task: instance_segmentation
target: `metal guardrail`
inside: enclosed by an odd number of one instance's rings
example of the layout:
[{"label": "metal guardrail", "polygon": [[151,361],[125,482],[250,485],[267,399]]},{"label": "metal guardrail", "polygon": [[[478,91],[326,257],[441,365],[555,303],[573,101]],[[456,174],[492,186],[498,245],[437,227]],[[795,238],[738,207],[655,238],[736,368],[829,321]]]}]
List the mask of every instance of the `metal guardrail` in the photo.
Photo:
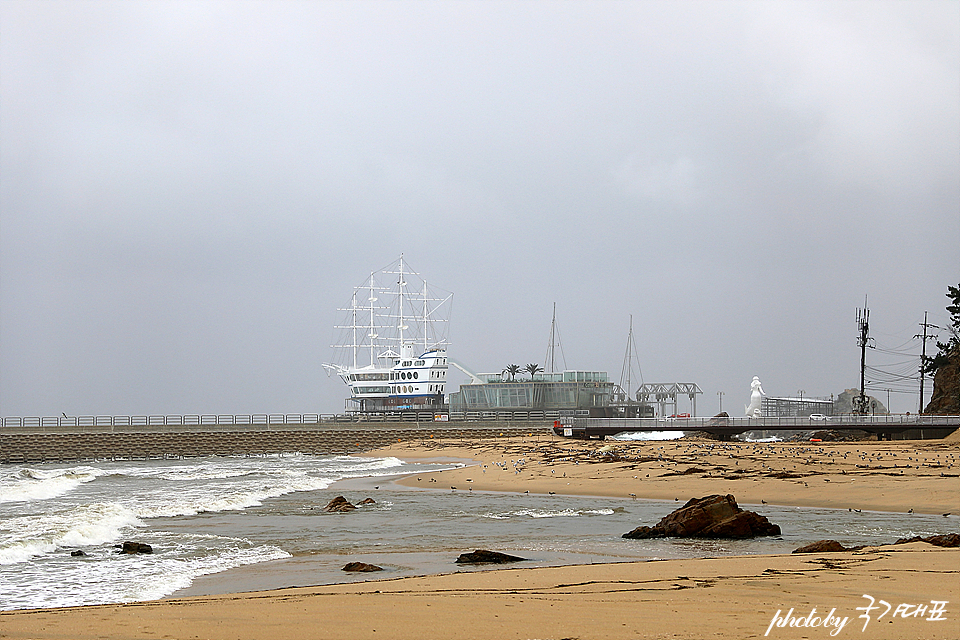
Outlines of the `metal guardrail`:
[{"label": "metal guardrail", "polygon": [[765,430],[792,430],[856,429],[863,427],[886,427],[907,428],[960,426],[960,416],[949,416],[914,414],[869,415],[863,416],[853,414],[818,418],[802,417],[773,417],[751,418],[744,417],[678,418],[573,418],[573,424],[578,427],[615,427],[639,431],[694,431],[721,428],[739,428],[744,431]]},{"label": "metal guardrail", "polygon": [[78,416],[8,417],[0,418],[0,428],[82,428],[109,427],[157,427],[168,426],[177,427],[200,426],[258,426],[281,425],[317,425],[331,422],[352,421],[351,417],[312,413],[314,414],[250,414],[236,415],[214,414],[109,416],[103,415]]},{"label": "metal guardrail", "polygon": [[[411,411],[393,414],[335,414],[301,413],[149,415],[119,415],[0,417],[0,427],[37,429],[143,427],[260,427],[302,425],[315,426],[350,423],[391,422],[460,422],[565,420],[559,411]],[[858,425],[876,426],[919,427],[956,426],[960,421],[960,417],[916,414],[894,414],[866,416],[850,415],[832,416],[816,419],[805,417],[777,417],[755,418],[738,417],[668,418],[588,418],[580,416],[570,417],[578,426],[618,426],[639,431],[676,430],[696,431],[716,427],[739,427],[745,430],[776,429],[825,429],[854,428]]]},{"label": "metal guardrail", "polygon": [[424,423],[473,422],[550,421],[559,419],[559,411],[495,411],[475,412],[453,411],[405,411],[396,413],[374,414],[344,414],[292,413],[246,414],[128,415],[49,416],[5,417],[0,419],[0,429],[13,430],[61,431],[69,429],[98,431],[135,428],[157,429],[170,428],[199,428],[215,430],[227,427],[245,429],[268,429],[281,426],[324,427],[333,425],[398,422]]}]

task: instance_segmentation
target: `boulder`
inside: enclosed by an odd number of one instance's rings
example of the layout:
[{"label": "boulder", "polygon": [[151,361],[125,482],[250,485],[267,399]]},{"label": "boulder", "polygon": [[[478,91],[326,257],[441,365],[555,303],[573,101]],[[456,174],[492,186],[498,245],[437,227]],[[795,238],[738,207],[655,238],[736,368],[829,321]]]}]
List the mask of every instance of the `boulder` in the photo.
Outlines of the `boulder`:
[{"label": "boulder", "polygon": [[329,502],[323,510],[327,512],[347,512],[358,508],[352,504],[342,496],[338,496]]},{"label": "boulder", "polygon": [[368,497],[358,503],[358,505],[376,504],[375,500],[369,497]]},{"label": "boulder", "polygon": [[733,538],[738,539],[781,534],[780,526],[770,523],[764,516],[739,508],[733,496],[710,495],[703,498],[693,498],[682,507],[667,515],[652,527],[641,526],[623,535],[624,538],[636,539],[668,537],[699,538]]},{"label": "boulder", "polygon": [[148,544],[136,542],[126,541],[120,546],[121,550],[117,553],[124,554],[152,554],[154,549]]},{"label": "boulder", "polygon": [[917,536],[910,538],[903,538],[898,540],[893,544],[901,544],[913,542],[925,542],[936,546],[945,547],[960,547],[960,534],[954,533],[949,534],[937,535],[926,537],[921,537]]},{"label": "boulder", "polygon": [[87,556],[87,554],[82,550],[75,550],[71,552],[71,556],[76,557],[80,557]]},{"label": "boulder", "polygon": [[793,554],[806,553],[835,552],[850,551],[837,541],[833,540],[820,540],[796,549],[792,552]]},{"label": "boulder", "polygon": [[349,562],[342,569],[342,571],[351,572],[368,572],[383,571],[382,567],[376,565],[360,562]]},{"label": "boulder", "polygon": [[524,558],[510,555],[499,552],[484,550],[476,550],[471,553],[464,553],[459,556],[455,562],[463,564],[467,563],[474,564],[482,564],[489,563],[500,564],[527,560]]}]

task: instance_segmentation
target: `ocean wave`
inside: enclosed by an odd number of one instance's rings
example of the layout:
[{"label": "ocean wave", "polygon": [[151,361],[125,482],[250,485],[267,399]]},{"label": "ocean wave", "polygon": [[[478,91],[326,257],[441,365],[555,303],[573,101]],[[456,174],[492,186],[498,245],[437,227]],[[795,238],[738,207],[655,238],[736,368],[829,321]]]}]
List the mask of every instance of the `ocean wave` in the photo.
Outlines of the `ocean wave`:
[{"label": "ocean wave", "polygon": [[[257,545],[246,540],[205,535],[187,536],[154,531],[150,537],[157,553],[149,556],[119,556],[113,548],[88,549],[89,556],[82,558],[50,559],[44,564],[19,565],[16,575],[8,572],[0,576],[0,609],[42,608],[149,600],[161,598],[190,585],[196,578],[251,564],[293,557],[275,545]],[[55,566],[56,580],[49,579]]]},{"label": "ocean wave", "polygon": [[45,500],[61,496],[81,485],[94,480],[105,473],[101,470],[85,466],[60,469],[19,468],[4,474],[0,479],[0,503]]},{"label": "ocean wave", "polygon": [[321,490],[330,486],[336,479],[297,475],[283,482],[259,483],[254,486],[234,487],[206,486],[194,488],[185,488],[174,494],[162,490],[155,496],[146,496],[134,508],[138,516],[143,519],[193,515],[204,513],[241,510],[262,505],[263,501],[296,492]]},{"label": "ocean wave", "polygon": [[118,503],[111,502],[87,505],[61,512],[4,519],[3,525],[3,538],[0,544],[0,565],[25,562],[34,557],[53,552],[62,547],[91,546],[115,542],[124,530],[142,526],[142,522],[132,510]]},{"label": "ocean wave", "polygon": [[483,514],[482,517],[494,519],[507,519],[517,517],[543,518],[566,517],[580,517],[586,515],[611,515],[615,513],[614,509],[605,508],[601,509],[572,509],[571,508],[558,510],[522,509],[508,512]]}]

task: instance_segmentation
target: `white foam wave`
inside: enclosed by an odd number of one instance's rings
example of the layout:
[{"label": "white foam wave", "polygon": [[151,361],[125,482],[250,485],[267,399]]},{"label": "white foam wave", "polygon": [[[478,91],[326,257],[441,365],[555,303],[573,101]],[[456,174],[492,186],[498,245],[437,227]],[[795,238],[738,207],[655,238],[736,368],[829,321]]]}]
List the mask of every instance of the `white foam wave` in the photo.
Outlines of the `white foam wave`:
[{"label": "white foam wave", "polygon": [[611,437],[609,439],[624,441],[648,441],[671,440],[682,438],[685,432],[677,431],[651,431],[649,432],[635,432],[621,433]]},{"label": "white foam wave", "polygon": [[[20,566],[17,573],[0,573],[0,577],[9,579],[0,581],[0,609],[45,608],[147,600],[161,598],[188,586],[199,576],[217,573],[245,565],[291,557],[289,553],[273,545],[254,546],[250,541],[212,536],[179,536],[157,532],[150,538],[155,544],[155,554],[143,556],[120,556],[111,549],[90,550],[87,558],[50,558],[44,563],[32,563]],[[50,580],[50,571],[56,571],[56,580]]]},{"label": "white foam wave", "polygon": [[495,514],[492,513],[486,514],[483,517],[495,519],[507,519],[515,517],[545,518],[564,517],[579,517],[585,515],[611,515],[616,512],[612,509],[605,509],[582,510],[578,509],[546,510],[532,509],[524,509]]},{"label": "white foam wave", "polygon": [[45,469],[23,468],[18,469],[13,473],[6,473],[0,480],[0,503],[11,502],[21,502],[50,499],[64,495],[82,484],[92,481],[105,472],[91,467],[74,467],[63,469]]},{"label": "white foam wave", "polygon": [[25,562],[34,557],[53,552],[62,547],[74,547],[104,544],[116,541],[124,530],[140,526],[141,522],[132,510],[117,503],[99,503],[84,506],[65,512],[9,518],[3,522],[4,535],[0,547],[0,565]]},{"label": "white foam wave", "polygon": [[194,515],[201,513],[242,510],[248,508],[262,505],[264,500],[296,492],[327,489],[335,480],[330,478],[320,478],[297,475],[287,480],[241,487],[211,487],[185,488],[173,495],[165,492],[152,499],[143,501],[134,508],[138,516],[145,519],[163,517]]}]

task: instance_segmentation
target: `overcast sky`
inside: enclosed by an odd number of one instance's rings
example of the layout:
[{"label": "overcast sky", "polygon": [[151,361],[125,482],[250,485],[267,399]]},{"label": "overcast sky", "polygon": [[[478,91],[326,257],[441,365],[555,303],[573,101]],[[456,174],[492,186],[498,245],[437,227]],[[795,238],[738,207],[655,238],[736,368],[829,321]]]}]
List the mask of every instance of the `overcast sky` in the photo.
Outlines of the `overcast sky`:
[{"label": "overcast sky", "polygon": [[[450,355],[477,372],[544,362],[555,301],[566,368],[621,372],[631,313],[643,382],[698,382],[700,414],[716,414],[721,390],[725,410],[740,416],[756,374],[768,395],[828,396],[859,384],[856,312],[867,295],[877,347],[866,358],[893,375],[914,375],[923,313],[944,327],[947,285],[960,283],[960,2],[865,2],[57,2],[1,0],[0,22],[0,415],[343,412],[346,386],[323,371],[339,314],[357,284],[401,254],[426,280],[454,293]],[[895,411],[917,411],[915,381],[883,382]]]}]

